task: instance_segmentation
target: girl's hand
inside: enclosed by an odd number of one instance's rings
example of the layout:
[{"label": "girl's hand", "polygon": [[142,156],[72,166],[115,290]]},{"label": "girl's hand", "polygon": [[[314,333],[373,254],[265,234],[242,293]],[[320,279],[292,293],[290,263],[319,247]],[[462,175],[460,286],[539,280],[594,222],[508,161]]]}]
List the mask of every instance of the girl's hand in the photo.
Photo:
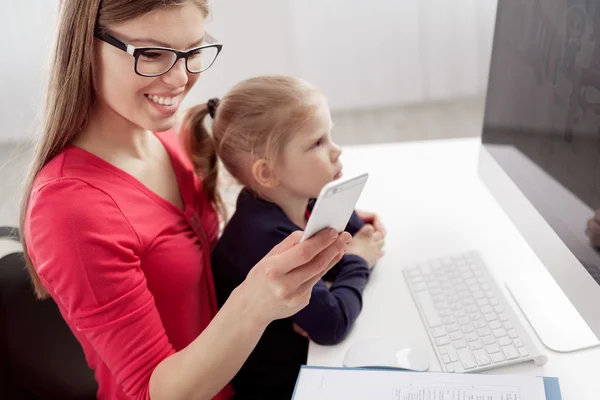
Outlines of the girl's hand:
[{"label": "girl's hand", "polygon": [[368,264],[369,268],[373,268],[376,263],[380,260],[384,253],[383,248],[385,241],[382,233],[378,231],[370,224],[365,224],[355,235],[348,247],[348,253],[357,255],[363,258]]},{"label": "girl's hand", "polygon": [[334,229],[327,229],[300,244],[303,232],[295,232],[270,251],[250,272],[239,288],[242,312],[246,313],[259,323],[265,326],[274,320],[288,317],[293,315],[308,305],[313,286],[324,276],[326,272],[340,260],[352,239],[351,235],[346,232],[339,234]]},{"label": "girl's hand", "polygon": [[356,210],[357,215],[366,223],[372,225],[376,231],[381,233],[384,238],[386,236],[387,232],[383,224],[379,218],[375,213],[364,211]]},{"label": "girl's hand", "polygon": [[589,239],[592,246],[600,248],[600,210],[597,210],[594,217],[589,220],[588,219],[586,233]]}]

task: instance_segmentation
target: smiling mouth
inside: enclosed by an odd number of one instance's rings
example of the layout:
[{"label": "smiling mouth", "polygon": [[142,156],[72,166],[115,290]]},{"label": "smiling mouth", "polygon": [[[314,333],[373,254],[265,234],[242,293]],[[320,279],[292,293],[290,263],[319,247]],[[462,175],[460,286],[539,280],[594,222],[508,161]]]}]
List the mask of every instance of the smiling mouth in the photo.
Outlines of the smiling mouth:
[{"label": "smiling mouth", "polygon": [[144,95],[150,100],[155,103],[161,105],[170,106],[175,105],[179,102],[178,101],[179,96],[167,97],[169,96],[160,96],[149,94]]}]

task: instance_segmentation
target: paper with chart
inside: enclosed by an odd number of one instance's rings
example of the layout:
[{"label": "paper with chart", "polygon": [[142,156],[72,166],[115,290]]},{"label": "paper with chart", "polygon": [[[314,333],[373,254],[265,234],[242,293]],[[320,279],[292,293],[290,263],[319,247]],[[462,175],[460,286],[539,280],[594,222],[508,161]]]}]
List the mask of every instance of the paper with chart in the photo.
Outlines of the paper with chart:
[{"label": "paper with chart", "polygon": [[511,375],[459,374],[424,373],[388,370],[331,369],[325,368],[302,367],[293,400],[361,400],[365,399],[416,400],[546,400],[543,378]]}]

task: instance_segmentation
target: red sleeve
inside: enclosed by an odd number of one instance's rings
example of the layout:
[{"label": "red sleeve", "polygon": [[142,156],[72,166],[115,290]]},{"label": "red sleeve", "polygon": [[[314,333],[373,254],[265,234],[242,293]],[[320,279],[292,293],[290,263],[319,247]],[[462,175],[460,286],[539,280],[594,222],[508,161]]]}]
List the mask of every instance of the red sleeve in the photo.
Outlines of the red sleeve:
[{"label": "red sleeve", "polygon": [[140,241],[132,227],[111,197],[103,192],[81,181],[73,179],[63,179],[43,187],[32,200],[29,211],[28,238],[28,248],[38,272],[56,301],[66,310],[67,320],[71,326],[86,337],[95,351],[111,371],[114,378],[128,397],[135,399],[149,399],[149,381],[154,368],[164,359],[175,352],[167,337],[151,293],[147,287],[145,276],[140,266]]}]

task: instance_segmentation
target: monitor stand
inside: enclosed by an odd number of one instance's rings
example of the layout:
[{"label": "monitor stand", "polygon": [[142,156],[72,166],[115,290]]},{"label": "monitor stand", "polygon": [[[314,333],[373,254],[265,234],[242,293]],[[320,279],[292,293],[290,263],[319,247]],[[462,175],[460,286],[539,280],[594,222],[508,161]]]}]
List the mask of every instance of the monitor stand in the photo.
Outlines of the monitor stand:
[{"label": "monitor stand", "polygon": [[506,282],[508,289],[543,344],[550,349],[559,352],[571,352],[600,346],[600,342],[576,309],[548,271],[543,269],[528,271],[511,280]]}]

